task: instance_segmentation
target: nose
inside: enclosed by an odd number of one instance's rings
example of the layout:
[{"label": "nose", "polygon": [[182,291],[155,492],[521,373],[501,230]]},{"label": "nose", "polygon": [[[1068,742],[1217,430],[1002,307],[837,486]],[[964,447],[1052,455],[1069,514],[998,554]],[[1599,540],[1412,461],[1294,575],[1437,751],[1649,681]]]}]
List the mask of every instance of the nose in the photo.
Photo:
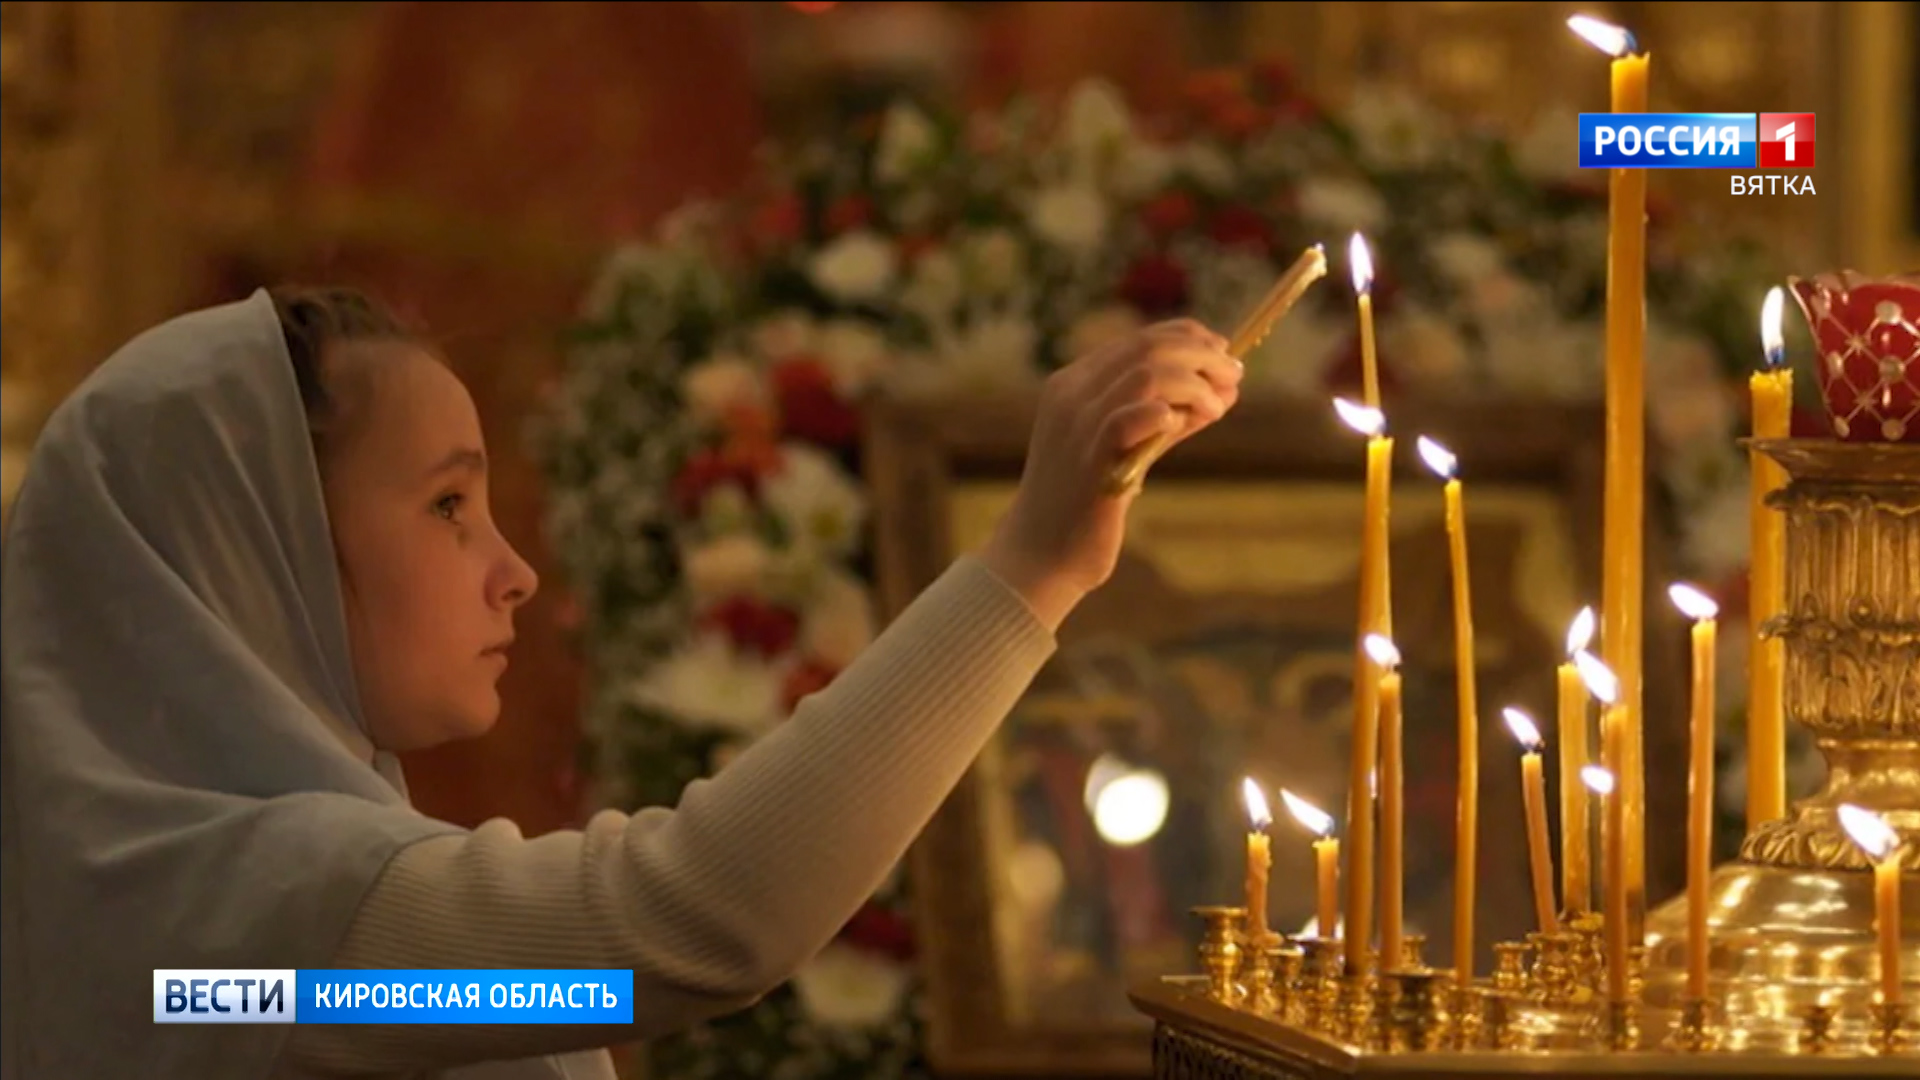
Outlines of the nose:
[{"label": "nose", "polygon": [[524,558],[502,537],[501,544],[503,555],[502,563],[495,573],[497,604],[510,610],[522,605],[532,598],[539,586],[538,574]]}]

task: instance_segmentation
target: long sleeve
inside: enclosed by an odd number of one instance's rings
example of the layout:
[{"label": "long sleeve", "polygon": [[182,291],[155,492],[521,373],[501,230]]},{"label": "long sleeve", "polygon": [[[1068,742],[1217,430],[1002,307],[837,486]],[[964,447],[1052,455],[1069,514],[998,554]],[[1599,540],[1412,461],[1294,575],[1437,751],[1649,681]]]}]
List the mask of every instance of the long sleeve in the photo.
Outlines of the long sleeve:
[{"label": "long sleeve", "polygon": [[633,969],[636,1002],[633,1026],[433,1025],[301,1026],[289,1041],[291,1064],[320,1072],[356,1074],[447,1068],[476,1061],[521,1058],[651,1038],[747,1006],[778,985],[828,942],[886,878],[1054,651],[1054,637],[1017,595],[979,562],[967,556],[921,594],[831,686],[804,701],[790,720],[757,742],[718,775],[689,785],[677,809],[598,813],[585,828],[526,840],[511,823],[495,820],[469,833],[421,841],[398,853],[364,900],[334,966],[349,969]]}]

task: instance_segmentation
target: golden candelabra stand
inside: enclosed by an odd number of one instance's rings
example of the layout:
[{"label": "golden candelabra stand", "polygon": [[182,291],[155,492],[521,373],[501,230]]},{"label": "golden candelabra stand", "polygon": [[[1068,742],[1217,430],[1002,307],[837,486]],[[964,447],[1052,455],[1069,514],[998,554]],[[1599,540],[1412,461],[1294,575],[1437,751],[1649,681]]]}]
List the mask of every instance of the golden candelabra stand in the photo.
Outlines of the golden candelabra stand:
[{"label": "golden candelabra stand", "polygon": [[1243,947],[1244,908],[1205,908],[1204,976],[1167,976],[1132,988],[1133,1005],[1155,1021],[1153,1063],[1158,1080],[1316,1080],[1335,1077],[1598,1076],[1653,1078],[1720,1075],[1920,1077],[1920,843],[1902,844],[1901,1006],[1880,1000],[1871,866],[1835,818],[1842,802],[1873,809],[1905,837],[1920,837],[1920,445],[1776,439],[1755,444],[1785,468],[1791,481],[1769,499],[1787,519],[1787,612],[1765,629],[1784,641],[1786,714],[1813,733],[1830,769],[1823,790],[1745,836],[1739,859],[1716,869],[1710,888],[1709,996],[1691,1001],[1685,995],[1686,911],[1684,895],[1648,913],[1644,947],[1635,947],[1627,1001],[1610,1001],[1600,915],[1564,919],[1562,930],[1495,945],[1496,971],[1461,988],[1451,971],[1434,970],[1408,955],[1349,979],[1338,942],[1288,939],[1255,951]]}]

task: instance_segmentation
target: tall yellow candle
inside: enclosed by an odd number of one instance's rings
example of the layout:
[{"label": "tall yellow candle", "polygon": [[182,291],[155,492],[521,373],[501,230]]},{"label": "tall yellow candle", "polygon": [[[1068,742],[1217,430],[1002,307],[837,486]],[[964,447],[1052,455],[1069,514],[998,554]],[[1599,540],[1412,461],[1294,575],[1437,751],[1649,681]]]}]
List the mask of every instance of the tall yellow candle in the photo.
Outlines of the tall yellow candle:
[{"label": "tall yellow candle", "polygon": [[1581,777],[1588,789],[1603,798],[1602,848],[1603,919],[1609,1001],[1622,1002],[1628,1001],[1629,976],[1628,921],[1629,894],[1626,859],[1624,794],[1612,768],[1626,752],[1623,714],[1617,703],[1621,685],[1609,666],[1585,652],[1575,657],[1590,694],[1602,704],[1601,723],[1602,758],[1606,767],[1585,766]]},{"label": "tall yellow candle", "polygon": [[1712,836],[1717,604],[1694,587],[1678,583],[1669,589],[1671,600],[1692,621],[1692,651],[1686,903],[1687,913],[1686,975],[1688,996],[1699,1000],[1706,998],[1709,951],[1708,902],[1712,860]]},{"label": "tall yellow candle", "polygon": [[[1603,767],[1589,765],[1582,769],[1582,780],[1592,793],[1601,799],[1604,817],[1611,823],[1603,832],[1603,895],[1602,916],[1608,1001],[1627,1002],[1630,983],[1625,910],[1627,901],[1624,872],[1624,848],[1617,822],[1620,812],[1620,800],[1613,774]],[[1603,735],[1610,726],[1609,718],[1616,710],[1608,709],[1601,714]]]},{"label": "tall yellow candle", "polygon": [[1363,372],[1363,404],[1377,410],[1381,408],[1381,402],[1371,290],[1374,273],[1368,245],[1361,234],[1356,232],[1351,238],[1349,248],[1349,261],[1356,290]]},{"label": "tall yellow candle", "polygon": [[1373,923],[1375,845],[1373,779],[1377,765],[1378,733],[1378,681],[1363,643],[1370,633],[1390,633],[1385,600],[1392,442],[1384,433],[1385,420],[1379,410],[1337,399],[1336,409],[1349,426],[1368,436],[1365,503],[1363,514],[1360,579],[1359,634],[1355,641],[1354,714],[1348,794],[1348,828],[1344,931],[1346,971],[1355,976],[1367,972]]},{"label": "tall yellow candle", "polygon": [[1461,987],[1473,980],[1477,876],[1478,746],[1477,699],[1474,646],[1462,487],[1457,475],[1457,460],[1443,445],[1423,436],[1416,443],[1421,456],[1430,469],[1446,480],[1444,492],[1446,527],[1450,551],[1457,696],[1457,756],[1458,760],[1453,945],[1455,978]]},{"label": "tall yellow candle", "polygon": [[[1784,643],[1763,633],[1767,621],[1782,613],[1785,606],[1784,515],[1766,505],[1767,496],[1785,485],[1785,470],[1768,455],[1750,448],[1750,500],[1751,556],[1749,573],[1748,770],[1747,815],[1749,830],[1786,815],[1783,687]],[[1781,322],[1785,293],[1777,286],[1768,292],[1761,311],[1764,369],[1751,377],[1752,435],[1756,441],[1790,437],[1793,389],[1792,372],[1786,367]]]},{"label": "tall yellow candle", "polygon": [[1842,804],[1837,812],[1842,827],[1874,864],[1875,923],[1880,975],[1879,999],[1882,1004],[1893,1005],[1901,1003],[1901,901],[1900,836],[1879,815],[1853,804]]},{"label": "tall yellow candle", "polygon": [[1552,865],[1548,834],[1541,736],[1533,720],[1522,710],[1510,707],[1502,711],[1510,731],[1523,748],[1521,760],[1523,800],[1536,916],[1539,932],[1556,933],[1559,925],[1556,915],[1552,885]]},{"label": "tall yellow candle", "polygon": [[1250,945],[1260,947],[1271,935],[1268,920],[1268,887],[1271,865],[1270,839],[1268,833],[1272,818],[1267,803],[1259,786],[1251,777],[1243,779],[1243,794],[1249,817],[1249,829],[1246,845],[1245,901],[1247,908],[1247,934]]},{"label": "tall yellow candle", "polygon": [[1379,955],[1390,970],[1399,968],[1404,944],[1404,775],[1402,701],[1402,677],[1397,669],[1402,658],[1390,638],[1374,633],[1365,639],[1365,647],[1379,669],[1379,745],[1380,911],[1381,926]]},{"label": "tall yellow candle", "polygon": [[[1610,172],[1606,315],[1606,421],[1603,544],[1603,655],[1621,682],[1620,710],[1625,742],[1616,777],[1622,809],[1632,935],[1637,942],[1645,912],[1644,779],[1642,736],[1645,444],[1644,338],[1645,334],[1646,170],[1618,167]],[[1611,57],[1611,112],[1647,112],[1649,61],[1629,31],[1583,16],[1574,16],[1568,26]]]},{"label": "tall yellow candle", "polygon": [[1562,907],[1568,915],[1586,914],[1591,908],[1590,814],[1586,788],[1578,774],[1589,758],[1586,689],[1575,658],[1589,646],[1595,625],[1593,609],[1584,607],[1570,626],[1567,641],[1569,659],[1558,667],[1558,689],[1559,777],[1562,819]]},{"label": "tall yellow candle", "polygon": [[1316,930],[1321,939],[1333,939],[1339,926],[1338,880],[1339,841],[1331,835],[1334,822],[1331,816],[1287,790],[1282,789],[1281,796],[1291,815],[1317,837],[1312,846],[1316,856]]}]

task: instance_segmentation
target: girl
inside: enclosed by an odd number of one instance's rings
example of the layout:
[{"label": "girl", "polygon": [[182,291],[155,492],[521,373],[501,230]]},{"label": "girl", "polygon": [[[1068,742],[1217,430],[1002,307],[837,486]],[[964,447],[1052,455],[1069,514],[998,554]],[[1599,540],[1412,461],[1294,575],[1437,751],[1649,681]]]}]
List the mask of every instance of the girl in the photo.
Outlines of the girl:
[{"label": "girl", "polygon": [[[1059,623],[1114,567],[1127,503],[1102,494],[1103,475],[1121,453],[1166,427],[1186,438],[1234,404],[1241,373],[1219,336],[1188,322],[1155,326],[1064,368],[1044,391],[1018,496],[988,545],[957,560],[832,684],[713,779],[690,785],[677,808],[596,815],[584,829],[525,839],[504,819],[466,831],[411,811],[392,754],[480,734],[494,722],[514,617],[537,583],[489,519],[485,450],[470,396],[434,353],[364,298],[332,291],[268,293],[178,318],[138,337],[105,363],[51,418],[35,450],[5,541],[0,637],[4,929],[0,1069],[9,1080],[389,1075],[456,1069],[461,1077],[612,1077],[606,1046],[657,1035],[744,1006],[775,987],[834,935],[900,858],[1050,654]],[[319,1026],[154,1024],[149,1008],[153,968],[632,969],[633,1026]]]}]

